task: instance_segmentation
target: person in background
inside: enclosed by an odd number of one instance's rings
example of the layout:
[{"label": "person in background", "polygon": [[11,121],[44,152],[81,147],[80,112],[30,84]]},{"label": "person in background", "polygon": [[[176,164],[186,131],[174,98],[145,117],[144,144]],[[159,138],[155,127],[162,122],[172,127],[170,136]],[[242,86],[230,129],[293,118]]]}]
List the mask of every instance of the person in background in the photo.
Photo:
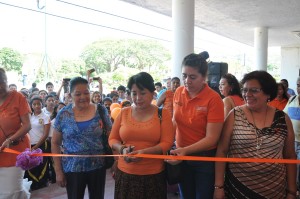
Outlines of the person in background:
[{"label": "person in background", "polygon": [[44,105],[45,103],[45,99],[47,95],[48,97],[48,94],[46,90],[39,90],[38,94],[41,99],[42,99],[43,103]]},{"label": "person in background", "polygon": [[[45,153],[50,153],[50,148],[49,143],[46,141],[48,137],[51,123],[50,117],[42,111],[43,104],[42,103],[42,99],[38,97],[35,97],[30,101],[30,105],[32,110],[32,114],[30,118],[30,121],[32,129],[29,131],[31,147],[32,150],[39,148]],[[35,190],[46,187],[48,185],[49,173],[48,167],[49,163],[49,157],[43,157],[43,162],[36,167],[25,172],[25,178],[31,179],[32,183],[31,186],[31,190]]]},{"label": "person in background", "polygon": [[283,110],[285,107],[289,99],[288,95],[286,91],[286,89],[283,83],[277,83],[277,88],[278,86],[277,92],[277,96],[273,100],[268,103],[268,105],[278,109],[279,110]]},{"label": "person in background", "polygon": [[54,91],[54,86],[52,82],[48,82],[46,85],[46,89],[49,94]]},{"label": "person in background", "polygon": [[33,85],[32,86],[29,90],[29,94],[30,94],[34,91],[32,90],[35,89],[37,85],[35,82],[31,84]]},{"label": "person in background", "polygon": [[119,100],[119,95],[117,93],[113,92],[110,94],[110,98],[112,99],[112,103],[120,103]]},{"label": "person in background", "polygon": [[[300,113],[300,100],[299,96],[300,90],[300,77],[298,77],[296,82],[297,90],[297,95],[294,96],[289,98],[289,100],[286,105],[286,106],[283,111],[290,117],[294,131],[295,137],[295,142],[294,144],[297,157],[298,160],[300,160]],[[298,191],[300,188],[300,164],[298,164],[297,167],[297,175]]]},{"label": "person in background", "polygon": [[[244,105],[235,108],[231,111],[226,119],[218,146],[217,153],[217,157],[271,159],[295,159],[294,142],[294,135],[291,120],[284,112],[267,105],[268,101],[275,99],[277,92],[277,87],[275,79],[265,71],[254,71],[245,75],[241,82],[243,86],[242,90],[242,94],[245,101]],[[253,162],[233,162],[235,163],[216,162],[215,194],[214,199],[233,198],[265,198],[280,199],[285,198],[292,199],[296,199],[296,164],[261,163]]]},{"label": "person in background", "polygon": [[245,103],[240,91],[240,85],[238,81],[235,76],[229,73],[222,76],[219,83],[219,90],[222,96],[224,96],[223,100],[224,106],[224,113],[225,119],[228,114],[234,107],[243,105]]},{"label": "person in background", "polygon": [[108,111],[109,116],[111,114],[110,107],[112,103],[112,101],[110,97],[107,97],[103,99],[103,105]]},{"label": "person in background", "polygon": [[54,110],[55,104],[55,97],[52,95],[47,95],[45,98],[45,107],[42,108],[42,111],[50,117]]},{"label": "person in background", "polygon": [[[59,111],[56,117],[52,139],[52,153],[59,154],[61,153],[62,142],[63,144],[64,154],[95,155],[104,154],[103,145],[103,140],[104,126],[109,135],[111,128],[111,122],[107,110],[100,104],[96,105],[91,103],[89,85],[86,79],[79,77],[71,78],[70,85],[70,93],[73,103],[68,105]],[[56,182],[62,187],[66,187],[68,198],[83,199],[86,187],[88,187],[89,197],[92,198],[103,199],[104,197],[106,170],[104,166],[104,158],[94,157],[53,157],[56,176]],[[98,106],[102,110],[103,116],[101,116],[97,110]]]},{"label": "person in background", "polygon": [[284,84],[286,88],[288,95],[288,97],[295,95],[296,95],[293,89],[289,88],[289,84],[287,79],[281,79],[280,82]]},{"label": "person in background", "polygon": [[132,103],[132,99],[130,94],[130,90],[127,88],[125,92],[125,99],[129,101],[131,103]]},{"label": "person in background", "polygon": [[102,102],[102,96],[100,92],[98,91],[97,91],[93,92],[93,94],[91,96],[91,102],[95,104],[98,104]]},{"label": "person in background", "polygon": [[[173,102],[174,108],[173,122],[176,129],[176,149],[170,151],[171,154],[181,156],[189,155],[196,156],[202,156],[213,157],[215,156],[217,144],[220,136],[224,120],[224,106],[220,95],[209,87],[206,82],[208,67],[206,60],[199,55],[193,53],[186,56],[182,63],[182,73],[184,85],[176,89]],[[184,177],[179,184],[181,198],[188,199],[197,198],[212,198],[214,191],[214,183],[215,171],[214,162],[188,161],[183,161],[181,166]],[[175,164],[179,163],[181,161],[171,160],[167,160],[168,163]]]},{"label": "person in background", "polygon": [[15,90],[17,91],[17,87],[16,84],[10,84],[8,87],[10,91]]},{"label": "person in background", "polygon": [[[171,116],[167,110],[162,109],[162,119],[160,120],[158,116],[158,107],[151,104],[153,93],[155,91],[154,82],[152,76],[144,71],[129,78],[127,87],[130,89],[134,105],[129,107],[123,108],[114,122],[111,134],[109,138],[109,143],[113,150],[123,154],[165,154],[172,146],[174,139]],[[146,198],[165,199],[167,196],[167,187],[165,179],[164,166],[164,161],[159,159],[137,158],[138,157],[127,156],[118,160],[118,168],[115,177],[115,198]]]},{"label": "person in background", "polygon": [[157,94],[157,98],[155,99],[159,99],[160,96],[162,96],[160,95],[166,91],[162,88],[162,86],[161,82],[158,82],[154,84],[155,86],[155,87]]},{"label": "person in background", "polygon": [[[56,105],[55,105],[54,109],[50,117],[51,123],[50,129],[48,137],[48,141],[50,144],[50,152],[51,150],[51,142],[53,134],[54,128],[55,119],[57,115],[57,114],[62,108],[66,106],[64,103],[60,102]],[[56,174],[55,172],[53,158],[51,157],[49,157],[49,178],[51,183],[55,183],[56,181]]]},{"label": "person in background", "polygon": [[157,98],[157,103],[155,104],[159,107],[162,106],[170,112],[171,116],[173,116],[173,97],[176,90],[180,85],[180,79],[177,77],[173,77],[171,81],[171,90],[168,90],[163,93],[162,94],[158,100]]},{"label": "person in background", "polygon": [[171,78],[169,78],[171,77],[167,78],[166,83],[166,88],[167,90],[171,90]]},{"label": "person in background", "polygon": [[5,70],[2,68],[0,68],[0,177],[0,198],[8,199],[12,198],[19,199],[29,199],[30,195],[29,190],[26,190],[22,180],[24,175],[24,171],[20,168],[15,166],[17,154],[5,153],[2,151],[7,148],[23,152],[26,148],[30,148],[30,143],[28,133],[31,128],[30,119],[29,120],[31,111],[29,106],[24,96],[16,91],[9,91],[7,83],[7,78]]},{"label": "person in background", "polygon": [[126,87],[122,85],[121,85],[117,88],[118,96],[119,94],[119,99],[118,100],[120,104],[124,99],[125,101],[125,97]]}]

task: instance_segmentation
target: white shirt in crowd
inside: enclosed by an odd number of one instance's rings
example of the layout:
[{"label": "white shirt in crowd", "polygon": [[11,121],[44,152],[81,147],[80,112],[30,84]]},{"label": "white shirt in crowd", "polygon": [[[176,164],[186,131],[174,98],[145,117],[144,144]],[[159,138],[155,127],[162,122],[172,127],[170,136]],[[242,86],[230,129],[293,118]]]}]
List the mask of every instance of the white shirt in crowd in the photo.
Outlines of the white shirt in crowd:
[{"label": "white shirt in crowd", "polygon": [[31,125],[31,129],[29,132],[30,139],[31,145],[33,145],[37,144],[39,140],[40,140],[44,133],[44,125],[49,124],[51,123],[50,118],[49,116],[42,111],[41,114],[37,115],[32,114],[30,118]]}]

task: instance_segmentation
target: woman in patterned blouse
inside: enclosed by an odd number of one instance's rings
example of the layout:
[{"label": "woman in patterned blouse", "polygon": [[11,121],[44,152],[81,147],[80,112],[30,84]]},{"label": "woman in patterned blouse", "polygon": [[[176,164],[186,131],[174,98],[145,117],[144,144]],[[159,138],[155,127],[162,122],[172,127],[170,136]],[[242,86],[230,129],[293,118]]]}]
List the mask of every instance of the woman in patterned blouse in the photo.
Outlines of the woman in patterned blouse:
[{"label": "woman in patterned blouse", "polygon": [[[284,112],[267,105],[267,102],[274,99],[277,93],[277,87],[275,79],[265,71],[254,71],[245,75],[242,80],[243,88],[241,89],[245,104],[234,108],[229,114],[225,121],[217,151],[217,157],[243,158],[294,159],[296,158],[294,147],[294,132],[290,118]],[[216,162],[215,192],[214,199],[233,198],[262,199],[267,198],[278,199],[287,198],[289,199],[296,198],[296,164],[290,164],[244,162],[228,163],[220,162]]]},{"label": "woman in patterned blouse", "polygon": [[[61,153],[61,147],[63,142],[63,154],[78,154],[83,155],[104,154],[102,140],[103,127],[105,123],[106,131],[110,132],[111,124],[106,108],[102,107],[104,118],[101,118],[97,110],[97,105],[90,103],[90,93],[87,80],[80,77],[75,77],[70,82],[70,93],[73,103],[63,108],[58,114],[56,118],[52,140],[52,152],[57,154]],[[54,161],[56,176],[56,180],[59,185],[67,188],[68,199],[83,199],[86,186],[88,187],[89,195],[90,198],[104,198],[105,179],[106,173],[104,166],[104,158],[96,158],[84,157],[86,158],[68,157],[61,158],[55,156]]]}]

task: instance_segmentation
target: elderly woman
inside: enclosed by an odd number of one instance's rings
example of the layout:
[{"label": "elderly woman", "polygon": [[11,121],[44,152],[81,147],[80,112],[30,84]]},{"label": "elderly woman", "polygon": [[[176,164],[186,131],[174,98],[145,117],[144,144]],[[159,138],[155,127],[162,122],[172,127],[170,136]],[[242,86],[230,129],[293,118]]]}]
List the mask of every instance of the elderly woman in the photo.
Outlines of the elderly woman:
[{"label": "elderly woman", "polygon": [[[276,97],[277,89],[276,81],[270,74],[265,71],[255,71],[246,74],[242,80],[243,87],[242,94],[245,101],[245,105],[234,108],[229,114],[225,122],[220,141],[218,145],[217,156],[221,157],[242,158],[248,158],[295,159],[294,142],[294,134],[290,118],[284,112],[267,105],[268,101],[272,100]],[[236,163],[232,163],[216,162],[215,192],[214,199],[225,198],[270,198],[274,199],[291,198],[296,198],[296,165],[292,164],[262,163],[253,162],[249,163],[240,162]]]},{"label": "elderly woman", "polygon": [[242,105],[245,103],[243,98],[242,97],[240,89],[240,85],[238,81],[235,76],[229,73],[222,76],[219,83],[219,90],[222,96],[223,95],[224,96],[223,100],[224,106],[224,113],[225,119],[228,114],[234,107]]},{"label": "elderly woman", "polygon": [[[63,142],[64,154],[79,154],[83,155],[104,154],[103,147],[103,129],[104,125],[109,133],[111,127],[111,122],[106,109],[101,107],[104,117],[102,119],[97,109],[97,105],[90,103],[90,92],[87,80],[80,77],[76,77],[70,80],[70,94],[72,98],[73,104],[69,104],[58,112],[54,126],[54,130],[52,140],[52,153],[61,154],[61,146]],[[90,198],[104,198],[105,179],[106,173],[104,166],[104,158],[80,157],[63,157],[65,158],[54,157],[54,164],[56,175],[56,181],[60,186],[64,187],[66,186],[68,198],[83,199],[86,185],[88,188]]]},{"label": "elderly woman", "polygon": [[[176,129],[176,150],[171,151],[171,153],[181,156],[185,155],[202,156],[214,157],[216,152],[216,148],[224,121],[224,106],[220,95],[211,89],[206,82],[208,66],[206,60],[197,54],[190,54],[184,58],[182,65],[182,73],[184,86],[177,88],[177,89],[174,95],[174,114],[173,118]],[[183,180],[179,183],[181,198],[187,199],[198,198],[212,198],[214,190],[214,162],[183,161],[182,168],[184,176]],[[176,162],[175,161],[167,161],[175,163]]]},{"label": "elderly woman", "polygon": [[15,91],[8,91],[7,78],[4,68],[0,68],[0,177],[0,198],[18,198],[23,199],[30,198],[30,193],[24,189],[22,181],[24,175],[24,171],[17,167],[15,167],[16,161],[16,155],[2,152],[4,148],[10,148],[19,151],[23,151],[27,148],[30,148],[30,145],[28,133],[31,128],[30,121],[30,108],[25,97],[21,94]]},{"label": "elderly woman", "polygon": [[[130,89],[133,102],[133,106],[123,108],[114,122],[111,134],[109,138],[109,143],[113,149],[121,154],[165,154],[172,146],[174,139],[174,133],[172,127],[172,122],[170,113],[165,109],[162,110],[162,120],[158,116],[158,107],[151,104],[153,96],[155,90],[153,78],[148,73],[142,72],[135,75],[130,78],[127,87]],[[118,169],[115,178],[115,198],[120,199],[142,198],[165,199],[167,196],[167,188],[164,171],[164,161],[157,159],[143,159],[130,156],[123,158],[119,158],[118,163]]]}]

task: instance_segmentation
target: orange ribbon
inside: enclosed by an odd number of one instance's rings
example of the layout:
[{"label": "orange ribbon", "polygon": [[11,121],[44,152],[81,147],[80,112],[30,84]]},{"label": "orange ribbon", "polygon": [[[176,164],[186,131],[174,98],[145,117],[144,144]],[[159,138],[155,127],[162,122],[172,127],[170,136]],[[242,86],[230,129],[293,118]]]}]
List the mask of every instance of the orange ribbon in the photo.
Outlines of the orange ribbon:
[{"label": "orange ribbon", "polygon": [[[205,161],[226,162],[247,162],[268,163],[275,163],[294,164],[300,164],[300,160],[288,159],[278,159],[256,158],[237,158],[215,157],[210,157],[188,156],[183,156],[161,155],[145,154],[125,155],[81,155],[61,154],[44,153],[40,154],[32,154],[32,156],[59,157],[114,157],[127,156],[131,156],[145,158],[159,159],[178,160],[200,161]],[[3,152],[15,154],[20,154],[21,152],[12,149],[6,148],[3,151]]]}]

